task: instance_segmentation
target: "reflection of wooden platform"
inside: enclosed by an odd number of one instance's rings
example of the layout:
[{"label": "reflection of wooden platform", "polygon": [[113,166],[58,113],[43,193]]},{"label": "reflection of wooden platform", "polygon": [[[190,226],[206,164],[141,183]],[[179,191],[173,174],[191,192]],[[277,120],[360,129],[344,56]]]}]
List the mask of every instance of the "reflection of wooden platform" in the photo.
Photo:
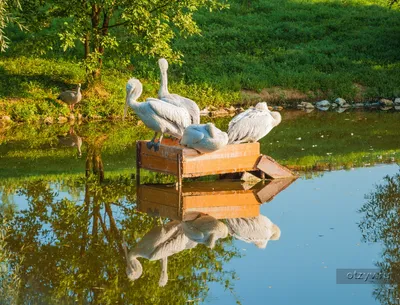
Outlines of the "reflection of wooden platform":
[{"label": "reflection of wooden platform", "polygon": [[258,142],[254,143],[234,144],[228,145],[217,151],[200,155],[196,150],[180,146],[176,140],[164,139],[158,152],[147,148],[146,143],[149,141],[137,141],[137,175],[140,179],[140,170],[141,168],[173,175],[178,176],[178,182],[181,186],[182,178],[230,173],[234,173],[250,171],[260,171],[272,178],[294,177],[294,173],[279,164],[271,158],[260,154],[260,145]]},{"label": "reflection of wooden platform", "polygon": [[291,184],[296,179],[280,179],[258,183],[248,190],[240,181],[229,181],[195,182],[186,183],[180,188],[176,188],[175,185],[138,185],[137,196],[138,209],[143,212],[156,216],[161,216],[176,220],[189,220],[197,217],[199,213],[208,214],[218,219],[227,218],[252,217],[259,215],[260,204],[269,201],[277,194]]}]

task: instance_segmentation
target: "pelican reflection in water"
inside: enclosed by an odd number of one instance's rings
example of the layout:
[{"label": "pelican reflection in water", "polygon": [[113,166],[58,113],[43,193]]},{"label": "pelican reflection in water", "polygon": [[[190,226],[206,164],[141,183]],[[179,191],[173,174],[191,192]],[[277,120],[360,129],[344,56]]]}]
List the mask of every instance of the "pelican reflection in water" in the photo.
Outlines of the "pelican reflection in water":
[{"label": "pelican reflection in water", "polygon": [[228,229],[225,224],[211,216],[203,215],[194,220],[182,222],[183,221],[172,221],[163,226],[157,226],[150,230],[137,244],[132,250],[128,252],[126,244],[124,242],[124,248],[127,265],[126,272],[129,279],[133,281],[137,279],[142,275],[143,267],[137,258],[142,257],[151,261],[156,260],[161,260],[161,273],[159,281],[159,286],[163,287],[168,283],[167,263],[168,257],[179,252],[196,247],[201,242],[212,249],[219,238],[224,238],[228,236]]},{"label": "pelican reflection in water", "polygon": [[266,248],[267,244],[269,240],[279,240],[281,232],[278,226],[272,223],[270,219],[263,215],[259,215],[259,216],[247,218],[240,218],[226,219],[225,222],[229,230],[229,234],[238,239],[246,242],[255,244],[259,248]]}]

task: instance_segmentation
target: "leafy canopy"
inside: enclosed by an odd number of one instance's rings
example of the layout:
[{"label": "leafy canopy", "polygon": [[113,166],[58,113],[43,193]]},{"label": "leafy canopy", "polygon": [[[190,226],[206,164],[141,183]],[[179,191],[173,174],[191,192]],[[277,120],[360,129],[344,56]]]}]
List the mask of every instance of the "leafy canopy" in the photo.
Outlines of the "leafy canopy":
[{"label": "leafy canopy", "polygon": [[182,53],[172,48],[171,43],[173,39],[179,35],[185,37],[201,32],[193,18],[193,13],[201,8],[207,8],[211,11],[221,9],[227,6],[223,0],[186,0],[182,1],[168,0],[124,0],[120,1],[112,0],[54,0],[50,1],[34,0],[20,0],[24,11],[24,18],[34,31],[49,32],[47,44],[37,44],[41,47],[48,50],[53,48],[52,42],[56,42],[55,35],[61,43],[61,47],[65,52],[69,49],[77,49],[80,56],[84,57],[86,66],[89,71],[100,71],[104,58],[113,58],[120,62],[129,63],[131,55],[141,55],[153,57],[162,56],[176,62],[181,60]]}]

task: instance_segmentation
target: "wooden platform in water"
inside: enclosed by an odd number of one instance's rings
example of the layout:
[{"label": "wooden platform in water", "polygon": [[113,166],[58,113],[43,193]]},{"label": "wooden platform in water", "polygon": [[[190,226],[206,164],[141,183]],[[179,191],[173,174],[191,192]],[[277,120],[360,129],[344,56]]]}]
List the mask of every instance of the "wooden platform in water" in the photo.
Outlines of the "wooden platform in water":
[{"label": "wooden platform in water", "polygon": [[174,175],[178,177],[178,184],[182,184],[182,178],[196,177],[220,174],[260,171],[273,179],[277,178],[294,177],[295,175],[288,169],[278,163],[270,157],[260,154],[260,145],[258,142],[254,143],[234,144],[228,145],[221,149],[211,153],[201,154],[193,149],[179,145],[178,141],[170,139],[164,139],[158,151],[148,149],[146,145],[148,141],[137,141],[137,160],[137,176],[139,182],[140,176],[140,169],[144,169]]},{"label": "wooden platform in water", "polygon": [[290,178],[285,179],[270,180],[251,185],[238,181],[188,182],[177,188],[175,184],[166,185],[156,184],[149,184],[139,185],[137,189],[137,198],[138,210],[154,216],[160,216],[183,221],[194,219],[201,214],[206,214],[219,219],[250,217],[254,217],[260,215],[260,205],[271,200],[280,192],[289,186],[296,179]]}]

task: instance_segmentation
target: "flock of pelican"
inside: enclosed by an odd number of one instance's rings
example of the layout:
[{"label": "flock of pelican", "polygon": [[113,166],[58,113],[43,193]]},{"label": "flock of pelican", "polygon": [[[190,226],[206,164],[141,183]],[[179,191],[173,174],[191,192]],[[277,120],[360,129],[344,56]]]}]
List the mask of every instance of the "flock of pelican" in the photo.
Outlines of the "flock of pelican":
[{"label": "flock of pelican", "polygon": [[265,248],[269,240],[279,240],[281,232],[278,226],[274,224],[265,215],[260,215],[256,217],[246,218],[225,219],[221,221],[209,215],[204,214],[193,220],[187,221],[172,221],[165,225],[155,227],[146,234],[136,245],[131,251],[128,251],[125,241],[123,245],[127,265],[126,270],[126,274],[131,281],[138,279],[143,274],[143,268],[137,257],[145,258],[151,261],[160,260],[161,264],[161,274],[159,280],[159,286],[164,287],[168,281],[167,265],[169,256],[185,250],[194,248],[199,244],[203,244],[212,249],[215,245],[217,240],[226,238],[230,235],[245,242],[254,244],[259,248]]},{"label": "flock of pelican", "polygon": [[[281,122],[281,116],[279,112],[270,112],[265,102],[258,103],[255,107],[250,108],[234,117],[229,124],[227,133],[220,130],[213,123],[204,124],[200,124],[200,109],[194,101],[176,94],[169,93],[168,88],[168,63],[166,59],[162,58],[158,61],[161,76],[160,83],[160,88],[158,92],[158,98],[149,98],[144,102],[137,101],[141,95],[143,90],[142,84],[138,79],[134,78],[129,79],[126,86],[126,103],[124,111],[124,119],[130,106],[148,128],[152,129],[155,133],[151,141],[146,144],[149,149],[159,150],[164,134],[170,135],[180,140],[180,144],[195,149],[201,153],[211,152],[222,148],[228,144],[233,144],[251,142],[256,142],[265,136],[276,126]],[[71,112],[76,104],[82,100],[81,85],[79,84],[76,91],[71,90],[62,92],[57,98],[67,104]]]},{"label": "flock of pelican", "polygon": [[[164,134],[170,135],[180,140],[180,144],[195,149],[201,153],[211,152],[222,148],[228,144],[233,144],[249,142],[255,142],[267,135],[271,130],[281,122],[281,116],[279,112],[270,112],[265,102],[258,103],[255,107],[250,108],[234,117],[229,124],[227,133],[220,130],[213,123],[204,124],[200,124],[200,109],[194,101],[176,94],[170,94],[168,90],[168,77],[167,75],[168,65],[167,59],[161,58],[158,62],[161,74],[160,87],[158,94],[158,98],[149,98],[144,102],[137,102],[142,92],[142,84],[138,79],[132,78],[127,82],[126,89],[126,103],[124,113],[124,119],[130,106],[136,114],[148,128],[152,129],[155,133],[151,141],[147,143],[147,147],[156,151],[158,150],[162,141]],[[158,142],[155,141],[159,135]]]},{"label": "flock of pelican", "polygon": [[[220,130],[213,123],[204,124],[200,124],[200,109],[194,101],[176,94],[169,93],[168,88],[168,78],[167,73],[168,67],[168,63],[166,59],[162,58],[158,61],[161,76],[160,83],[160,88],[158,92],[158,98],[149,98],[144,102],[137,101],[141,95],[143,90],[142,84],[137,78],[130,78],[126,85],[126,103],[124,111],[124,119],[130,106],[133,110],[146,126],[155,132],[154,136],[151,141],[146,144],[149,149],[159,150],[164,134],[170,135],[180,140],[180,144],[195,149],[201,153],[211,152],[222,148],[228,144],[233,144],[251,142],[256,142],[265,136],[276,126],[281,122],[281,116],[279,112],[270,112],[265,102],[258,103],[255,107],[251,107],[245,111],[237,115],[231,120],[227,133]],[[67,104],[72,112],[75,105],[82,100],[81,85],[79,84],[76,91],[71,90],[62,92],[57,98]],[[158,142],[155,141],[159,135]]]}]

